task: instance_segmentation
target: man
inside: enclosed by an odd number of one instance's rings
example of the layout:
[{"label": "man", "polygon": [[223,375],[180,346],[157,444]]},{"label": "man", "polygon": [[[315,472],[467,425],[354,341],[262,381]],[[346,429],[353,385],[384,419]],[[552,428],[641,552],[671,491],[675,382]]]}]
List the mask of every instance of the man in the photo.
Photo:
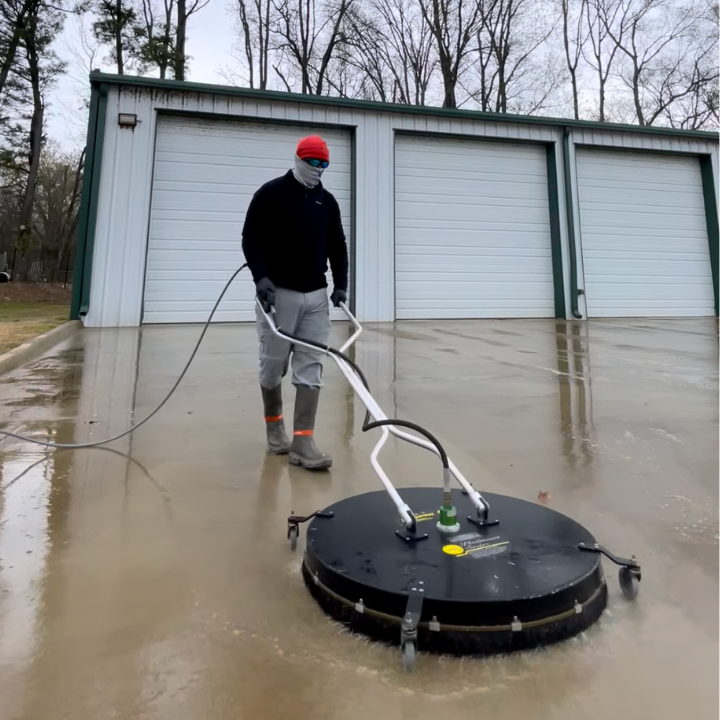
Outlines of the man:
[{"label": "man", "polygon": [[[320,184],[321,177],[329,162],[328,146],[319,136],[313,135],[300,140],[297,146],[294,167],[285,174],[263,185],[255,194],[249,206],[244,224],[242,247],[256,286],[257,296],[266,312],[275,311],[274,322],[288,333],[324,344],[328,343],[330,327],[326,274],[329,260],[333,279],[332,301],[335,307],[347,300],[348,252],[337,200]],[[288,342],[274,336],[260,310],[256,308],[259,349],[259,378],[263,400],[268,449],[275,454],[289,454],[289,462],[310,469],[328,469],[332,463],[331,457],[319,451],[313,437],[322,373],[321,354],[301,347],[293,348]],[[287,438],[282,413],[282,380],[287,372],[292,350],[292,383],[296,388],[293,440]]]}]

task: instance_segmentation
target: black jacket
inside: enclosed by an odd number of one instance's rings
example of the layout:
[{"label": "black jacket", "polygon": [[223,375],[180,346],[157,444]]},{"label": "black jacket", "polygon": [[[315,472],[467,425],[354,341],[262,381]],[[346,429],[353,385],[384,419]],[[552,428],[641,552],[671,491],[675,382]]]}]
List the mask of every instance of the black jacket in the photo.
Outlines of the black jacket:
[{"label": "black jacket", "polygon": [[298,183],[291,169],[287,174],[266,183],[255,194],[248,208],[242,234],[242,248],[255,282],[266,276],[278,287],[305,293],[327,287],[326,274],[329,260],[335,289],[347,290],[348,276],[348,252],[338,204],[334,196],[319,184],[311,190]]}]

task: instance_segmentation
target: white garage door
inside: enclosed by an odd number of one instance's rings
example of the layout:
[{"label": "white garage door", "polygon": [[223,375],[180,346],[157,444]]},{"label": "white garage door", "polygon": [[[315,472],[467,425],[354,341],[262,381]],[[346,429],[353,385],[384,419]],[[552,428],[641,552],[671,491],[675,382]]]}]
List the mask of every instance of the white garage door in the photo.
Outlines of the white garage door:
[{"label": "white garage door", "polygon": [[592,317],[711,316],[715,314],[713,289],[700,166],[698,158],[577,148],[576,157],[587,314]]},{"label": "white garage door", "polygon": [[396,317],[402,319],[554,317],[554,301],[546,159],[545,148],[532,145],[517,145],[459,139],[444,139],[398,135],[395,146],[396,286]]},{"label": "white garage door", "polygon": [[[351,240],[351,139],[348,130],[319,130],[313,127],[227,120],[208,120],[161,116],[158,121],[144,301],[143,323],[205,322],[230,275],[245,261],[241,245],[245,213],[253,194],[263,183],[283,174],[293,166],[296,143],[304,135],[318,133],[327,141],[332,162],[323,176],[323,184],[339,201],[349,249]],[[254,319],[254,288],[249,269],[245,269],[231,285],[212,321],[245,321]],[[339,310],[332,310],[332,318],[344,317]],[[329,286],[332,290],[331,274],[328,270]]]}]

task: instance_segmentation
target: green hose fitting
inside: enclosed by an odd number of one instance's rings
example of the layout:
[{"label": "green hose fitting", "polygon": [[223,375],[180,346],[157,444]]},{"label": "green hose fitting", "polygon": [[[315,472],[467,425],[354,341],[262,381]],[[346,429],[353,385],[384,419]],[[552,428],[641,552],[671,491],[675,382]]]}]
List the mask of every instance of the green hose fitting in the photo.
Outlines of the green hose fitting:
[{"label": "green hose fitting", "polygon": [[439,520],[437,524],[438,530],[443,533],[454,533],[460,531],[460,526],[457,520],[457,510],[452,504],[451,493],[445,490],[443,500],[443,504],[439,510]]}]

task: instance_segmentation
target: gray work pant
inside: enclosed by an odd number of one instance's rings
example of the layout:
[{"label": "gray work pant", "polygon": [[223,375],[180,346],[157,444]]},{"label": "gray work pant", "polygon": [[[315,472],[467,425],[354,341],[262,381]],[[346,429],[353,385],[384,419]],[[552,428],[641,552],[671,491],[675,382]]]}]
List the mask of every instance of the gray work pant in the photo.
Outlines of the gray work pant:
[{"label": "gray work pant", "polygon": [[[322,354],[302,347],[296,347],[287,341],[274,335],[262,313],[256,304],[257,329],[259,342],[259,378],[261,386],[270,389],[275,388],[286,374],[288,369],[292,351],[292,384],[318,388],[322,388]],[[274,322],[277,326],[288,333],[320,343],[328,344],[330,327],[329,303],[327,289],[323,288],[309,293],[302,293],[278,287],[276,293]]]}]

